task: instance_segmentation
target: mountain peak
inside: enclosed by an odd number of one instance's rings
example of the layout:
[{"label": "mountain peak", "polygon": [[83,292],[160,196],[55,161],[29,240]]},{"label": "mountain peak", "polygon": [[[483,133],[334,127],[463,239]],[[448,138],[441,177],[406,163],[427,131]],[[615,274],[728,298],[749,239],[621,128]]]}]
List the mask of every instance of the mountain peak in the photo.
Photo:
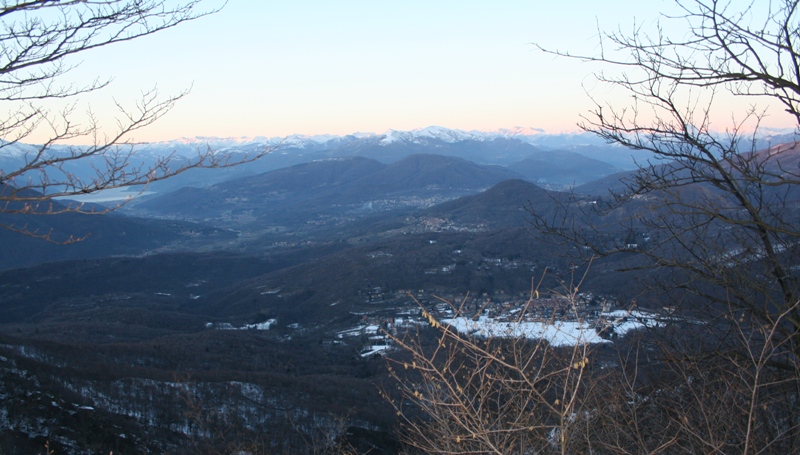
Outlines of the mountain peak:
[{"label": "mountain peak", "polygon": [[483,140],[487,139],[486,133],[475,131],[468,132],[456,129],[450,129],[438,126],[430,126],[407,131],[390,130],[382,134],[379,144],[386,145],[396,142],[409,142],[418,143],[423,141],[432,139],[448,143],[454,143],[469,140]]}]

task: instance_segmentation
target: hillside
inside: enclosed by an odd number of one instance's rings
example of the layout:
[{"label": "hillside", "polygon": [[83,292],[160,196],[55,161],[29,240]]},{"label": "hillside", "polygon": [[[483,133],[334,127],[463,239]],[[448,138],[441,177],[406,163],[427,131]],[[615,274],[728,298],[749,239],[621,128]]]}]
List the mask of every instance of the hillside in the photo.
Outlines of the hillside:
[{"label": "hillside", "polygon": [[[493,132],[463,131],[437,127],[430,127],[409,131],[388,131],[384,133],[359,133],[341,136],[324,135],[316,136],[293,135],[286,137],[219,138],[207,137],[143,144],[137,147],[136,165],[151,166],[159,156],[173,155],[176,159],[175,165],[193,159],[197,154],[212,151],[229,155],[232,161],[269,150],[269,154],[254,162],[238,166],[218,169],[193,169],[166,180],[150,183],[148,191],[163,194],[186,187],[206,187],[230,180],[259,174],[299,164],[332,158],[359,156],[374,159],[387,165],[415,154],[434,154],[457,157],[481,164],[510,166],[533,155],[539,156],[545,163],[563,168],[557,157],[550,159],[550,150],[558,154],[575,152],[577,161],[581,156],[610,163],[621,169],[629,169],[632,165],[630,153],[605,145],[594,136],[586,134],[568,134],[550,135],[525,129],[502,130]],[[0,156],[0,168],[16,168],[23,164],[25,153],[33,153],[37,148],[23,144],[4,147],[7,153]],[[81,179],[91,178],[100,162],[91,158],[84,161],[66,163],[66,169]],[[49,151],[56,157],[70,152],[67,147],[55,146]],[[571,179],[565,176],[565,184],[572,184]]]},{"label": "hillside", "polygon": [[517,179],[504,181],[481,193],[464,197],[443,203],[423,211],[422,215],[445,218],[457,223],[477,224],[481,223],[494,228],[503,228],[525,226],[530,220],[529,210],[550,211],[553,206],[554,198],[561,199],[558,193],[551,193],[531,183]]},{"label": "hillside", "polygon": [[[423,333],[428,330],[419,315],[421,304],[433,312],[445,300],[465,303],[472,312],[490,303],[523,305],[530,297],[531,279],[543,280],[541,289],[548,294],[573,278],[574,265],[552,245],[532,236],[527,226],[531,210],[551,214],[568,195],[547,191],[521,179],[502,180],[509,171],[450,157],[420,155],[388,165],[364,158],[319,161],[177,194],[186,196],[163,209],[208,215],[204,210],[273,209],[260,215],[262,223],[274,214],[297,217],[295,230],[239,236],[233,241],[217,243],[240,253],[212,252],[168,252],[137,257],[116,257],[54,263],[0,272],[0,391],[31,389],[31,381],[41,384],[27,400],[12,400],[15,411],[6,424],[23,432],[6,433],[0,447],[14,447],[29,439],[28,434],[45,426],[58,429],[62,440],[79,440],[81,426],[69,422],[73,414],[89,407],[96,428],[86,440],[116,441],[123,432],[127,437],[115,447],[145,446],[163,453],[199,440],[170,425],[193,408],[184,402],[187,390],[207,408],[222,409],[231,421],[257,422],[259,438],[286,442],[286,435],[297,435],[292,447],[301,447],[308,435],[297,429],[323,427],[344,417],[355,442],[371,447],[393,447],[394,415],[377,390],[389,381],[383,361],[369,354],[387,348],[380,331],[401,320]],[[359,205],[332,220],[328,230],[299,228],[337,200]],[[620,282],[601,272],[609,267],[597,263],[600,279],[586,288],[620,293]],[[363,201],[375,201],[380,197],[397,203],[391,210],[365,210]],[[247,226],[241,219],[229,218],[229,223]],[[435,205],[437,194],[450,200]],[[252,436],[245,427],[234,425],[236,430]],[[176,379],[179,374],[191,374],[190,380]],[[145,225],[169,221],[140,220]],[[98,217],[106,221],[128,217]],[[480,191],[497,178],[500,182]]]},{"label": "hillside", "polygon": [[507,167],[524,176],[528,180],[543,185],[550,185],[573,186],[582,184],[603,178],[619,171],[619,169],[605,162],[585,156],[575,152],[560,150],[536,151],[526,158]]},{"label": "hillside", "polygon": [[387,166],[371,159],[356,157],[323,160],[294,166],[250,177],[233,180],[206,188],[187,188],[137,204],[133,213],[212,221],[222,226],[250,229],[259,229],[266,225],[280,225],[291,230],[338,223],[373,213],[421,207],[479,191],[498,182],[517,175],[504,168],[493,166],[481,166],[459,158],[430,155],[414,155]]},{"label": "hillside", "polygon": [[[198,219],[219,226],[206,232],[190,231],[193,242],[171,239],[193,247],[195,252],[178,252],[158,245],[144,252],[118,253],[126,256],[55,262],[0,273],[0,391],[31,389],[33,383],[42,384],[28,400],[12,400],[15,411],[6,425],[23,429],[5,437],[16,438],[7,448],[46,426],[63,429],[63,438],[77,439],[70,417],[90,406],[98,439],[115,441],[123,433],[134,445],[153,440],[152,452],[165,452],[201,440],[173,424],[193,408],[184,401],[188,392],[207,409],[221,409],[227,417],[224,423],[253,438],[244,422],[254,422],[260,438],[303,444],[306,429],[324,427],[344,417],[347,434],[374,448],[393,446],[394,415],[376,389],[388,383],[387,369],[376,353],[392,352],[384,332],[410,330],[427,341],[430,329],[420,314],[421,306],[444,320],[454,311],[444,302],[456,302],[477,318],[489,315],[507,318],[530,301],[532,281],[539,283],[541,296],[536,298],[542,317],[570,317],[554,297],[584,272],[589,249],[567,249],[531,231],[533,215],[560,222],[565,209],[582,210],[590,216],[578,222],[599,228],[595,238],[614,248],[625,244],[631,235],[644,242],[648,234],[636,219],[651,204],[645,199],[632,206],[603,213],[602,199],[546,190],[504,167],[477,164],[457,157],[419,153],[388,163],[364,157],[327,158],[199,188],[188,188],[139,203],[127,212],[153,216],[144,220],[120,215],[97,217],[118,234],[160,245],[152,227],[172,228],[180,235],[193,224],[164,218]],[[579,318],[594,317],[600,310],[598,302],[635,297],[636,290],[618,269],[640,265],[634,253],[615,259],[596,258],[581,288],[586,294]],[[87,227],[79,219],[65,218],[64,232]],[[563,153],[562,168],[576,159],[579,167],[588,162]],[[654,296],[639,305],[659,308],[663,303]],[[552,175],[558,169],[530,160]],[[236,236],[219,228],[224,226],[238,230]],[[109,244],[125,244],[108,236]]]},{"label": "hillside", "polygon": [[[0,224],[12,228],[2,230],[0,237],[0,248],[4,252],[0,257],[0,269],[30,266],[40,263],[73,259],[99,258],[120,255],[140,255],[162,248],[182,246],[188,248],[203,244],[228,241],[236,238],[235,234],[225,230],[189,222],[137,218],[115,213],[103,213],[101,206],[99,214],[65,213],[51,215],[46,213],[64,210],[65,206],[59,202],[54,201],[46,207],[42,206],[39,215],[0,213]],[[50,241],[35,237],[47,235]],[[14,209],[14,202],[7,207]],[[71,239],[81,239],[73,243]]]}]

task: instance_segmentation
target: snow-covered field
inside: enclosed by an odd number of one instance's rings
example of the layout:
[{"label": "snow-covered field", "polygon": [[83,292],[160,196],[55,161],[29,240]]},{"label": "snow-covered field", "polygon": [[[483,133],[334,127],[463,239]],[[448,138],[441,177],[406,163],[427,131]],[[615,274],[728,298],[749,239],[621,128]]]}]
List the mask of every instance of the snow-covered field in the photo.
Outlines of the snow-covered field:
[{"label": "snow-covered field", "polygon": [[[483,337],[544,339],[554,346],[570,346],[578,344],[587,344],[608,342],[608,340],[601,338],[594,326],[579,321],[533,322],[528,321],[512,322],[499,321],[482,315],[477,319],[460,317],[442,320],[442,324],[453,328],[462,333]],[[630,312],[622,311],[617,311],[603,314],[617,335],[622,335],[630,331],[645,327],[658,325],[659,321],[656,315],[639,311]]]},{"label": "snow-covered field", "polygon": [[214,328],[220,330],[269,330],[271,326],[277,323],[277,319],[270,319],[264,322],[252,324],[247,324],[243,326],[236,327],[229,323],[214,323],[210,322],[206,324],[206,328]]}]

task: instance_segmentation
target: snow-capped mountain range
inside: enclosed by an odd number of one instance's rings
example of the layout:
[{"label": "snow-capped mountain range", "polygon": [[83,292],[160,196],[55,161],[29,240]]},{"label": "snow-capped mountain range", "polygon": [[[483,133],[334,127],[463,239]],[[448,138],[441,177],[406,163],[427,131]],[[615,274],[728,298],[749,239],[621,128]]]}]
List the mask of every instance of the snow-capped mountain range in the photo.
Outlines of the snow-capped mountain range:
[{"label": "snow-capped mountain range", "polygon": [[[374,145],[387,146],[393,144],[421,144],[433,141],[450,144],[468,141],[484,142],[499,139],[515,139],[544,150],[553,149],[570,149],[584,147],[599,146],[608,147],[604,140],[591,133],[581,132],[549,133],[539,128],[517,126],[489,131],[452,129],[438,126],[428,127],[404,131],[391,129],[382,133],[370,133],[358,132],[347,135],[307,135],[297,134],[286,136],[268,137],[264,136],[248,137],[196,137],[146,144],[143,149],[162,149],[168,146],[176,149],[195,148],[199,146],[207,146],[222,152],[251,146],[270,147],[277,149],[315,149],[335,147],[354,141],[363,141]],[[796,132],[791,129],[778,129],[762,128],[760,138],[765,145],[786,142],[796,139]]]},{"label": "snow-capped mountain range", "polygon": [[451,129],[438,126],[431,126],[405,131],[391,129],[383,133],[368,133],[358,132],[343,136],[331,135],[306,135],[298,134],[282,137],[267,137],[263,136],[249,137],[205,137],[185,138],[148,144],[152,147],[209,145],[216,149],[238,148],[243,146],[254,145],[287,148],[315,148],[333,142],[338,144],[355,140],[366,140],[381,145],[388,145],[394,143],[419,143],[425,141],[435,140],[447,143],[455,143],[465,141],[485,141],[501,138],[516,139],[534,145],[538,143],[568,143],[572,145],[584,144],[582,145],[602,144],[603,142],[591,134],[583,133],[569,133],[549,134],[540,129],[518,126],[513,128],[488,131]]},{"label": "snow-capped mountain range", "polygon": [[[399,143],[423,143],[434,141],[451,144],[466,141],[489,141],[497,139],[515,139],[543,149],[567,149],[584,146],[607,146],[603,140],[592,134],[583,132],[549,133],[537,128],[519,126],[488,131],[452,129],[438,126],[430,126],[406,131],[391,129],[383,133],[370,133],[358,132],[346,135],[309,135],[297,134],[271,137],[261,136],[224,137],[204,136],[138,144],[138,149],[145,154],[168,149],[179,154],[196,151],[199,147],[212,149],[220,152],[251,147],[271,147],[275,149],[315,149],[332,147],[359,140],[382,146]],[[40,148],[36,145],[18,143],[12,144],[0,142],[0,158],[25,156],[35,152]],[[796,136],[792,129],[762,129],[762,141],[775,143],[790,140]],[[58,145],[52,147],[53,153],[62,153],[71,147]]]},{"label": "snow-capped mountain range", "polygon": [[[268,155],[256,162],[214,173],[192,172],[150,186],[160,191],[186,186],[206,186],[225,179],[255,174],[317,160],[357,156],[369,158],[388,164],[415,154],[429,154],[459,157],[483,165],[513,166],[527,159],[534,159],[563,167],[566,162],[573,166],[593,167],[577,154],[595,161],[594,167],[610,166],[618,170],[629,170],[648,159],[646,155],[605,142],[592,133],[569,133],[551,134],[536,128],[517,127],[492,131],[462,130],[433,126],[408,131],[390,130],[383,133],[355,133],[343,136],[329,135],[292,135],[284,137],[197,137],[133,145],[122,145],[122,152],[135,151],[129,160],[132,166],[147,168],[167,156],[175,160],[175,166],[180,166],[202,153],[230,154],[234,162],[243,156],[270,151]],[[0,142],[0,175],[19,169],[39,151],[39,146],[25,144]],[[102,156],[65,162],[62,170],[78,178],[95,178],[98,171],[107,165]],[[796,137],[793,132],[764,130],[764,135],[759,144],[760,148],[789,141]],[[82,148],[77,146],[55,145],[45,152],[45,156],[67,156]],[[544,169],[540,163],[533,166]]]}]

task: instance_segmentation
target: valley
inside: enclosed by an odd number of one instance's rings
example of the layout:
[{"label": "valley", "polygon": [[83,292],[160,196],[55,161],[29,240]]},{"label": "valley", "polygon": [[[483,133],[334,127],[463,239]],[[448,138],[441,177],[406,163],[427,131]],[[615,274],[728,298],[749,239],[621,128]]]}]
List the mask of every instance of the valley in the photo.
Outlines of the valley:
[{"label": "valley", "polygon": [[[373,138],[340,138],[301,147],[287,143],[259,162],[219,171],[199,170],[156,185],[112,214],[92,216],[65,213],[34,221],[62,238],[86,236],[67,246],[8,232],[2,235],[4,258],[0,265],[0,428],[0,449],[5,453],[33,453],[48,443],[60,453],[79,454],[113,450],[118,453],[231,453],[318,453],[311,449],[346,443],[361,453],[398,453],[398,419],[389,401],[401,398],[386,360],[407,361],[409,354],[396,341],[416,336],[425,348],[435,344],[439,326],[476,338],[544,340],[558,350],[591,343],[601,358],[611,358],[612,345],[647,330],[672,330],[687,322],[673,317],[668,296],[644,292],[636,283],[670,276],[644,266],[644,249],[663,241],[638,214],[657,211],[646,198],[624,209],[611,205],[608,193],[625,175],[615,166],[568,151],[543,151],[515,138],[469,139],[441,129]],[[543,233],[540,222],[566,220],[586,243],[579,247]],[[584,218],[565,218],[577,210]]]},{"label": "valley", "polygon": [[216,0],[8,0],[0,5],[0,279],[0,455],[338,455],[795,454],[800,452],[800,48],[800,1],[534,2],[255,2]]}]

